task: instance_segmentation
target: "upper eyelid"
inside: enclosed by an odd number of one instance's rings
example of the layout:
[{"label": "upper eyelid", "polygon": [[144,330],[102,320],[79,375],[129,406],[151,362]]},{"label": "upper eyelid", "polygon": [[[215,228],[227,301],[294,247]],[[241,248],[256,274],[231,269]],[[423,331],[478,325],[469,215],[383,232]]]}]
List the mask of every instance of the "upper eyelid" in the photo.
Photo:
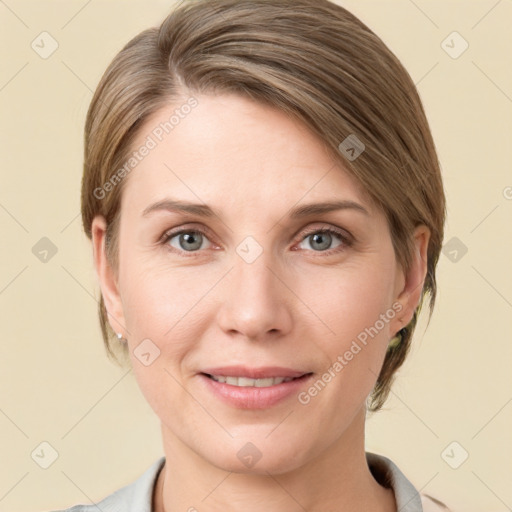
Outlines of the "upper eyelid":
[{"label": "upper eyelid", "polygon": [[164,240],[170,237],[173,237],[182,233],[187,232],[198,232],[208,234],[214,233],[210,229],[205,226],[199,226],[201,227],[193,226],[176,226],[178,227],[168,229],[164,231],[164,232],[160,238],[160,240]]}]

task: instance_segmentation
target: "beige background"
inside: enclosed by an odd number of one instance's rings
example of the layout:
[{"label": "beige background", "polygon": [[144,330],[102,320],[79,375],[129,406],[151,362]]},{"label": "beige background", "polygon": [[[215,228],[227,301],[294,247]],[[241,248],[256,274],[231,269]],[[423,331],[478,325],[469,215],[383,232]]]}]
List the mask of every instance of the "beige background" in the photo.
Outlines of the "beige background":
[{"label": "beige background", "polygon": [[[79,213],[83,121],[92,93],[105,68],[118,50],[139,31],[158,23],[169,10],[172,1],[43,1],[1,0],[0,5],[2,65],[0,69],[1,153],[0,224],[1,228],[0,313],[2,341],[0,359],[0,511],[18,512],[53,509],[96,501],[138,477],[162,452],[159,423],[138,389],[132,373],[121,370],[106,359],[96,316],[98,289],[93,271],[90,244],[82,234]],[[510,64],[512,1],[395,0],[339,0],[378,33],[404,63],[420,90],[439,151],[449,206],[445,243],[456,237],[439,262],[439,296],[435,313],[427,330],[419,329],[410,359],[400,373],[386,408],[368,421],[367,449],[390,456],[421,491],[434,495],[458,511],[504,511],[512,509],[512,374],[511,370],[512,254],[512,68]],[[45,30],[59,43],[57,51],[44,60],[30,45]],[[451,57],[440,44],[455,30],[470,46],[457,59]],[[31,250],[42,237],[48,237],[58,250],[45,264]],[[42,441],[49,443],[59,456],[47,470],[37,463]],[[463,40],[452,35],[447,41],[452,53],[462,49]],[[457,470],[447,465],[459,463],[466,450],[470,456]],[[462,243],[468,252],[461,257]]]}]

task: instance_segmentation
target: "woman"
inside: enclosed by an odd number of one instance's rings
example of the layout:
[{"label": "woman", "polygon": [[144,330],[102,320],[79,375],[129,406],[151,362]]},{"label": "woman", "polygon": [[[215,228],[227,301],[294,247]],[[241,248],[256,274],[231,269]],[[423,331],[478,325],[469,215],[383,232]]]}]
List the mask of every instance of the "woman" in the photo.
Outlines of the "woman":
[{"label": "woman", "polygon": [[[259,511],[373,510],[378,512],[447,510],[439,501],[420,495],[392,460],[364,451],[365,412],[379,410],[389,393],[393,377],[407,355],[419,310],[428,293],[432,312],[436,293],[435,270],[443,238],[445,199],[435,147],[416,88],[400,62],[374,33],[346,10],[326,0],[201,0],[182,3],[158,28],[146,30],[129,42],[108,67],[90,105],[85,128],[85,158],[82,192],[83,226],[92,243],[102,296],[99,313],[106,348],[112,357],[127,355],[143,394],[160,419],[165,456],[156,461],[138,480],[97,504],[101,510],[172,512],[232,510]],[[69,510],[94,510],[95,504]]]}]

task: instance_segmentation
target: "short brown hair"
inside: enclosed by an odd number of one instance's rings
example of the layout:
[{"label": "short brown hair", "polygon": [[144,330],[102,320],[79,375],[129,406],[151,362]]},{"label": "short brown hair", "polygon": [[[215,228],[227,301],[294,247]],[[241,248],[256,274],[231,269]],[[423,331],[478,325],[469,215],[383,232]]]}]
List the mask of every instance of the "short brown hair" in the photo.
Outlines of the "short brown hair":
[{"label": "short brown hair", "polygon": [[[418,313],[426,294],[430,294],[430,316],[433,309],[436,293],[435,271],[442,244],[445,215],[445,199],[438,160],[426,117],[414,83],[398,59],[368,27],[341,6],[325,0],[186,0],[157,27],[145,30],[131,40],[113,59],[98,85],[88,111],[85,127],[85,154],[81,196],[83,225],[86,235],[91,239],[91,222],[96,215],[104,215],[107,225],[107,255],[115,271],[117,267],[117,240],[121,195],[125,179],[105,192],[104,186],[127,161],[135,138],[145,120],[160,108],[190,93],[236,93],[277,108],[306,124],[323,142],[328,150],[363,187],[387,217],[397,260],[406,271],[411,263],[414,227],[424,223],[431,231],[428,253],[428,268],[420,303],[410,324],[402,330],[402,343],[389,349],[372,395],[370,409],[378,410],[387,398],[395,372],[402,364],[408,352]],[[115,338],[101,297],[98,310],[107,354],[117,361],[111,342]],[[355,159],[339,151],[348,136],[364,144],[364,151]]]}]

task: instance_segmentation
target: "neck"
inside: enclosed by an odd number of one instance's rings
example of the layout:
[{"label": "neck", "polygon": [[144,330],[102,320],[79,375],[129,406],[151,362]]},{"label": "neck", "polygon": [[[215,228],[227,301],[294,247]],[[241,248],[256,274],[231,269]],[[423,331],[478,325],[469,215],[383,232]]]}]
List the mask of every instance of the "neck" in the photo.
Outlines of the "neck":
[{"label": "neck", "polygon": [[342,512],[353,512],[363,510],[371,510],[377,512],[396,512],[396,506],[393,491],[382,486],[375,480],[368,467],[364,447],[364,411],[361,411],[350,426],[337,441],[305,464],[284,473],[272,474],[268,471],[262,474],[230,472],[213,465],[181,443],[169,430],[162,426],[166,462],[160,473],[155,487],[153,507],[154,512],[196,511],[207,512],[222,511],[228,512],[245,511],[290,512],[300,510],[315,512],[334,510]]}]

